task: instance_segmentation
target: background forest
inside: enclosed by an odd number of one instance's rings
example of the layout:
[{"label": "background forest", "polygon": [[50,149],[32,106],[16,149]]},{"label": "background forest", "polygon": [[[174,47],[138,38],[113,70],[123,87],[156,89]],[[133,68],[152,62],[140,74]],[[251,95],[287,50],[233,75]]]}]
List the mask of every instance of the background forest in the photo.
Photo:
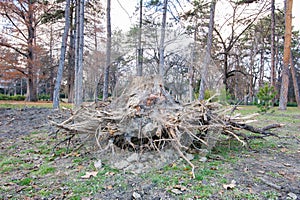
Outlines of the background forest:
[{"label": "background forest", "polygon": [[276,94],[274,104],[278,104],[281,94],[281,87],[287,89],[287,102],[294,105],[299,96],[300,69],[299,64],[299,30],[291,32],[290,54],[285,53],[288,30],[289,8],[293,1],[286,1],[286,7],[283,1],[267,0],[197,0],[193,1],[165,0],[140,0],[136,2],[136,9],[134,13],[129,13],[133,25],[126,30],[111,28],[115,21],[123,20],[111,15],[111,0],[104,1],[90,0],[43,1],[37,0],[18,0],[16,1],[0,1],[1,22],[0,27],[1,34],[0,39],[0,91],[3,98],[9,98],[5,95],[13,96],[18,100],[36,101],[41,99],[54,100],[54,107],[59,107],[59,99],[64,99],[78,106],[84,101],[96,101],[120,94],[134,76],[145,76],[158,75],[164,77],[165,89],[179,101],[191,101],[196,98],[206,99],[219,92],[223,99],[232,103],[242,102],[246,104],[252,104],[258,101],[257,95],[260,89],[266,86],[275,88]]}]

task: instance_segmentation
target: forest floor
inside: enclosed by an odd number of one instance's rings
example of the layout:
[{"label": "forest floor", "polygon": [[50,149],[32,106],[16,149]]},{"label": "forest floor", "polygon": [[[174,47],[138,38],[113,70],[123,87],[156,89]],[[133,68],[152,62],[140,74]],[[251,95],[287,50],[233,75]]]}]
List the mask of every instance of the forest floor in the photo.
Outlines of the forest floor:
[{"label": "forest floor", "polygon": [[[61,144],[54,148],[63,138],[63,136],[55,137],[55,129],[50,126],[47,116],[52,115],[66,116],[70,114],[66,111],[55,111],[44,103],[31,105],[21,105],[10,102],[0,103],[0,199],[125,199],[277,199],[300,199],[300,112],[295,108],[289,108],[284,112],[276,110],[272,113],[261,115],[257,118],[257,122],[252,125],[264,127],[268,124],[279,123],[286,124],[283,128],[272,130],[281,137],[269,137],[264,140],[254,140],[250,142],[251,149],[245,149],[238,141],[225,141],[219,144],[204,156],[197,154],[190,155],[191,161],[196,167],[195,174],[196,178],[192,179],[190,166],[182,159],[171,155],[176,154],[170,149],[164,152],[151,152],[145,153],[146,157],[136,152],[130,152],[123,150],[115,152],[117,165],[110,165],[113,155],[109,153],[100,156],[92,139],[79,149],[78,142],[80,138],[73,139],[68,152],[66,143]],[[124,160],[134,165],[147,165],[147,170],[124,170],[118,169],[118,165],[122,165]],[[240,107],[238,111],[244,114],[250,114],[259,111],[256,107]],[[160,166],[153,160],[158,160],[165,164]]]}]

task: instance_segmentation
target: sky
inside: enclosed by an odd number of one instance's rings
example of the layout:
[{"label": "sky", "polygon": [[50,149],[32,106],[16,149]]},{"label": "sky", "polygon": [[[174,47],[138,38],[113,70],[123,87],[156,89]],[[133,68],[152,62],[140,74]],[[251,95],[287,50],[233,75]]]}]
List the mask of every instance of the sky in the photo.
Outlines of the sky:
[{"label": "sky", "polygon": [[295,18],[293,20],[293,25],[295,26],[295,30],[299,30],[300,32],[300,10],[299,12],[300,6],[300,1],[298,0],[294,0],[293,3],[293,15]]},{"label": "sky", "polygon": [[[111,8],[112,8],[111,13],[111,17],[113,29],[119,28],[120,29],[127,30],[131,27],[132,27],[136,20],[136,19],[132,18],[134,12],[139,2],[139,0],[117,0],[110,2],[112,3]],[[300,32],[300,10],[299,12],[300,6],[300,0],[294,0],[293,3],[293,22],[294,30],[299,30]],[[285,1],[283,0],[277,0],[275,1],[279,3]]]}]

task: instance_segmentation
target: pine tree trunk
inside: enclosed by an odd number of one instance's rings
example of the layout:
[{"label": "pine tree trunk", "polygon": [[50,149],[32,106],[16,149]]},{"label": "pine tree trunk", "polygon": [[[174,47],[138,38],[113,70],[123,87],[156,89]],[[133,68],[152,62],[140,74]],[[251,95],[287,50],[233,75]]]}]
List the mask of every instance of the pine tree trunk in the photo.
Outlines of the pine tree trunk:
[{"label": "pine tree trunk", "polygon": [[166,24],[167,8],[168,4],[168,0],[164,0],[163,7],[163,15],[162,19],[161,34],[160,38],[159,53],[159,75],[163,78],[165,74],[164,57],[164,48],[165,40]]},{"label": "pine tree trunk", "polygon": [[298,85],[297,78],[296,74],[293,60],[293,56],[291,52],[290,64],[291,62],[291,73],[293,82],[295,97],[297,104],[297,105],[300,110],[300,100],[299,89]]},{"label": "pine tree trunk", "polygon": [[70,0],[66,0],[65,15],[65,23],[64,32],[62,37],[62,41],[60,59],[59,64],[56,81],[53,96],[53,108],[55,109],[59,108],[59,96],[62,78],[63,77],[63,73],[65,58],[66,49],[68,33],[70,25],[70,20],[69,16],[70,10]]},{"label": "pine tree trunk", "polygon": [[207,45],[205,57],[204,62],[203,70],[201,76],[201,80],[199,90],[199,100],[203,100],[204,99],[205,91],[205,87],[207,83],[207,80],[206,80],[208,72],[208,68],[210,64],[211,60],[211,53],[213,36],[214,20],[215,10],[216,0],[211,0],[210,15],[209,30],[208,34]]},{"label": "pine tree trunk", "polygon": [[292,26],[292,8],[293,0],[286,0],[285,22],[284,52],[283,61],[282,80],[280,93],[279,110],[285,110],[287,109],[288,95],[289,75],[289,69],[291,46]]},{"label": "pine tree trunk", "polygon": [[111,61],[110,62],[111,56],[111,14],[110,16],[111,8],[111,0],[107,0],[107,7],[106,11],[107,23],[107,34],[106,51],[106,62],[104,72],[104,76],[103,93],[103,101],[105,101],[108,97],[109,76],[110,67]]}]

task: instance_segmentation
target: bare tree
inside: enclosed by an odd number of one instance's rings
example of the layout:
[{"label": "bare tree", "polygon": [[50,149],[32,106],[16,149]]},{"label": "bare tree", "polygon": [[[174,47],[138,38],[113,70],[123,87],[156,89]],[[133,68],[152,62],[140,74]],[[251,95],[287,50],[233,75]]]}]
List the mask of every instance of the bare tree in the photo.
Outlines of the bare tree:
[{"label": "bare tree", "polygon": [[75,94],[74,92],[75,97],[74,104],[75,102],[75,107],[79,107],[82,104],[83,100],[83,59],[84,39],[84,0],[78,0],[79,4],[77,5],[78,9],[77,8],[78,12],[77,16],[79,16],[78,23],[77,32],[77,41],[75,45]]},{"label": "bare tree", "polygon": [[65,15],[65,23],[64,32],[62,37],[62,41],[60,59],[59,64],[56,81],[53,96],[53,108],[55,109],[59,108],[59,95],[63,74],[65,59],[66,48],[67,42],[68,33],[70,25],[70,0],[66,0]]},{"label": "bare tree", "polygon": [[293,0],[286,0],[285,11],[285,28],[284,47],[283,65],[282,76],[282,80],[280,93],[279,106],[279,110],[285,110],[287,109],[288,95],[289,75],[290,53],[291,55],[291,46],[292,26],[292,10]]},{"label": "bare tree", "polygon": [[27,90],[26,101],[37,101],[38,99],[37,95],[38,83],[38,67],[40,67],[37,61],[39,51],[37,49],[36,42],[37,28],[40,24],[42,19],[43,13],[49,11],[50,7],[42,2],[38,2],[30,0],[25,0],[21,1],[0,1],[0,14],[3,18],[7,20],[11,26],[12,34],[7,34],[8,38],[1,34],[0,37],[0,46],[10,49],[17,53],[20,60],[24,61],[24,57],[26,61],[25,68],[23,63],[20,62],[11,69],[16,70],[25,76],[27,80]]},{"label": "bare tree", "polygon": [[[226,91],[228,91],[229,90],[228,79],[233,76],[237,73],[242,73],[243,75],[243,72],[238,70],[230,70],[229,61],[231,51],[236,44],[239,40],[253,25],[256,21],[262,14],[267,7],[267,3],[262,3],[259,9],[246,18],[241,19],[238,17],[241,17],[241,13],[238,13],[239,9],[239,4],[236,4],[232,2],[230,4],[232,5],[233,13],[232,17],[225,22],[221,27],[221,28],[225,26],[225,24],[227,24],[231,26],[230,35],[226,38],[223,37],[221,32],[215,28],[215,32],[216,32],[218,37],[220,40],[221,46],[223,50],[222,51],[222,52],[218,54],[223,56],[222,60],[223,64],[223,83],[225,86]],[[243,22],[243,28],[240,28],[241,24],[239,23]],[[243,10],[244,12],[246,8],[244,8]],[[239,29],[242,31],[237,31]]]},{"label": "bare tree", "polygon": [[275,89],[276,84],[275,83],[276,72],[275,67],[275,0],[271,0],[271,87],[272,85]]},{"label": "bare tree", "polygon": [[74,20],[74,16],[73,11],[74,13],[75,2],[72,1],[71,4],[72,4],[71,7],[72,9],[70,11],[70,21],[71,27],[69,31],[69,42],[70,40],[68,55],[68,67],[67,71],[68,71],[67,79],[68,97],[68,103],[73,103],[74,101],[74,89],[75,71],[75,45],[76,37],[75,39],[76,27],[76,16]]},{"label": "bare tree", "polygon": [[161,29],[160,41],[159,50],[159,74],[162,78],[163,77],[165,72],[164,65],[164,46],[165,40],[166,24],[167,8],[168,4],[168,0],[164,0],[163,7],[163,13]]},{"label": "bare tree", "polygon": [[143,51],[141,43],[142,43],[142,27],[143,11],[142,13],[143,7],[143,0],[140,0],[139,11],[139,25],[138,42],[138,54],[137,71],[137,76],[142,76],[143,72]]},{"label": "bare tree", "polygon": [[111,0],[107,0],[106,19],[107,17],[107,33],[106,50],[106,62],[104,70],[104,76],[103,93],[103,100],[105,101],[108,97],[108,92],[109,78],[109,74],[111,59],[111,14],[110,16],[111,8]]},{"label": "bare tree", "polygon": [[214,20],[215,10],[216,0],[212,0],[211,3],[210,12],[209,31],[208,30],[207,44],[205,56],[203,70],[201,76],[201,78],[199,90],[199,95],[198,99],[201,100],[205,99],[204,98],[205,90],[206,79],[209,65],[211,61],[211,54],[213,35],[214,24]]}]

